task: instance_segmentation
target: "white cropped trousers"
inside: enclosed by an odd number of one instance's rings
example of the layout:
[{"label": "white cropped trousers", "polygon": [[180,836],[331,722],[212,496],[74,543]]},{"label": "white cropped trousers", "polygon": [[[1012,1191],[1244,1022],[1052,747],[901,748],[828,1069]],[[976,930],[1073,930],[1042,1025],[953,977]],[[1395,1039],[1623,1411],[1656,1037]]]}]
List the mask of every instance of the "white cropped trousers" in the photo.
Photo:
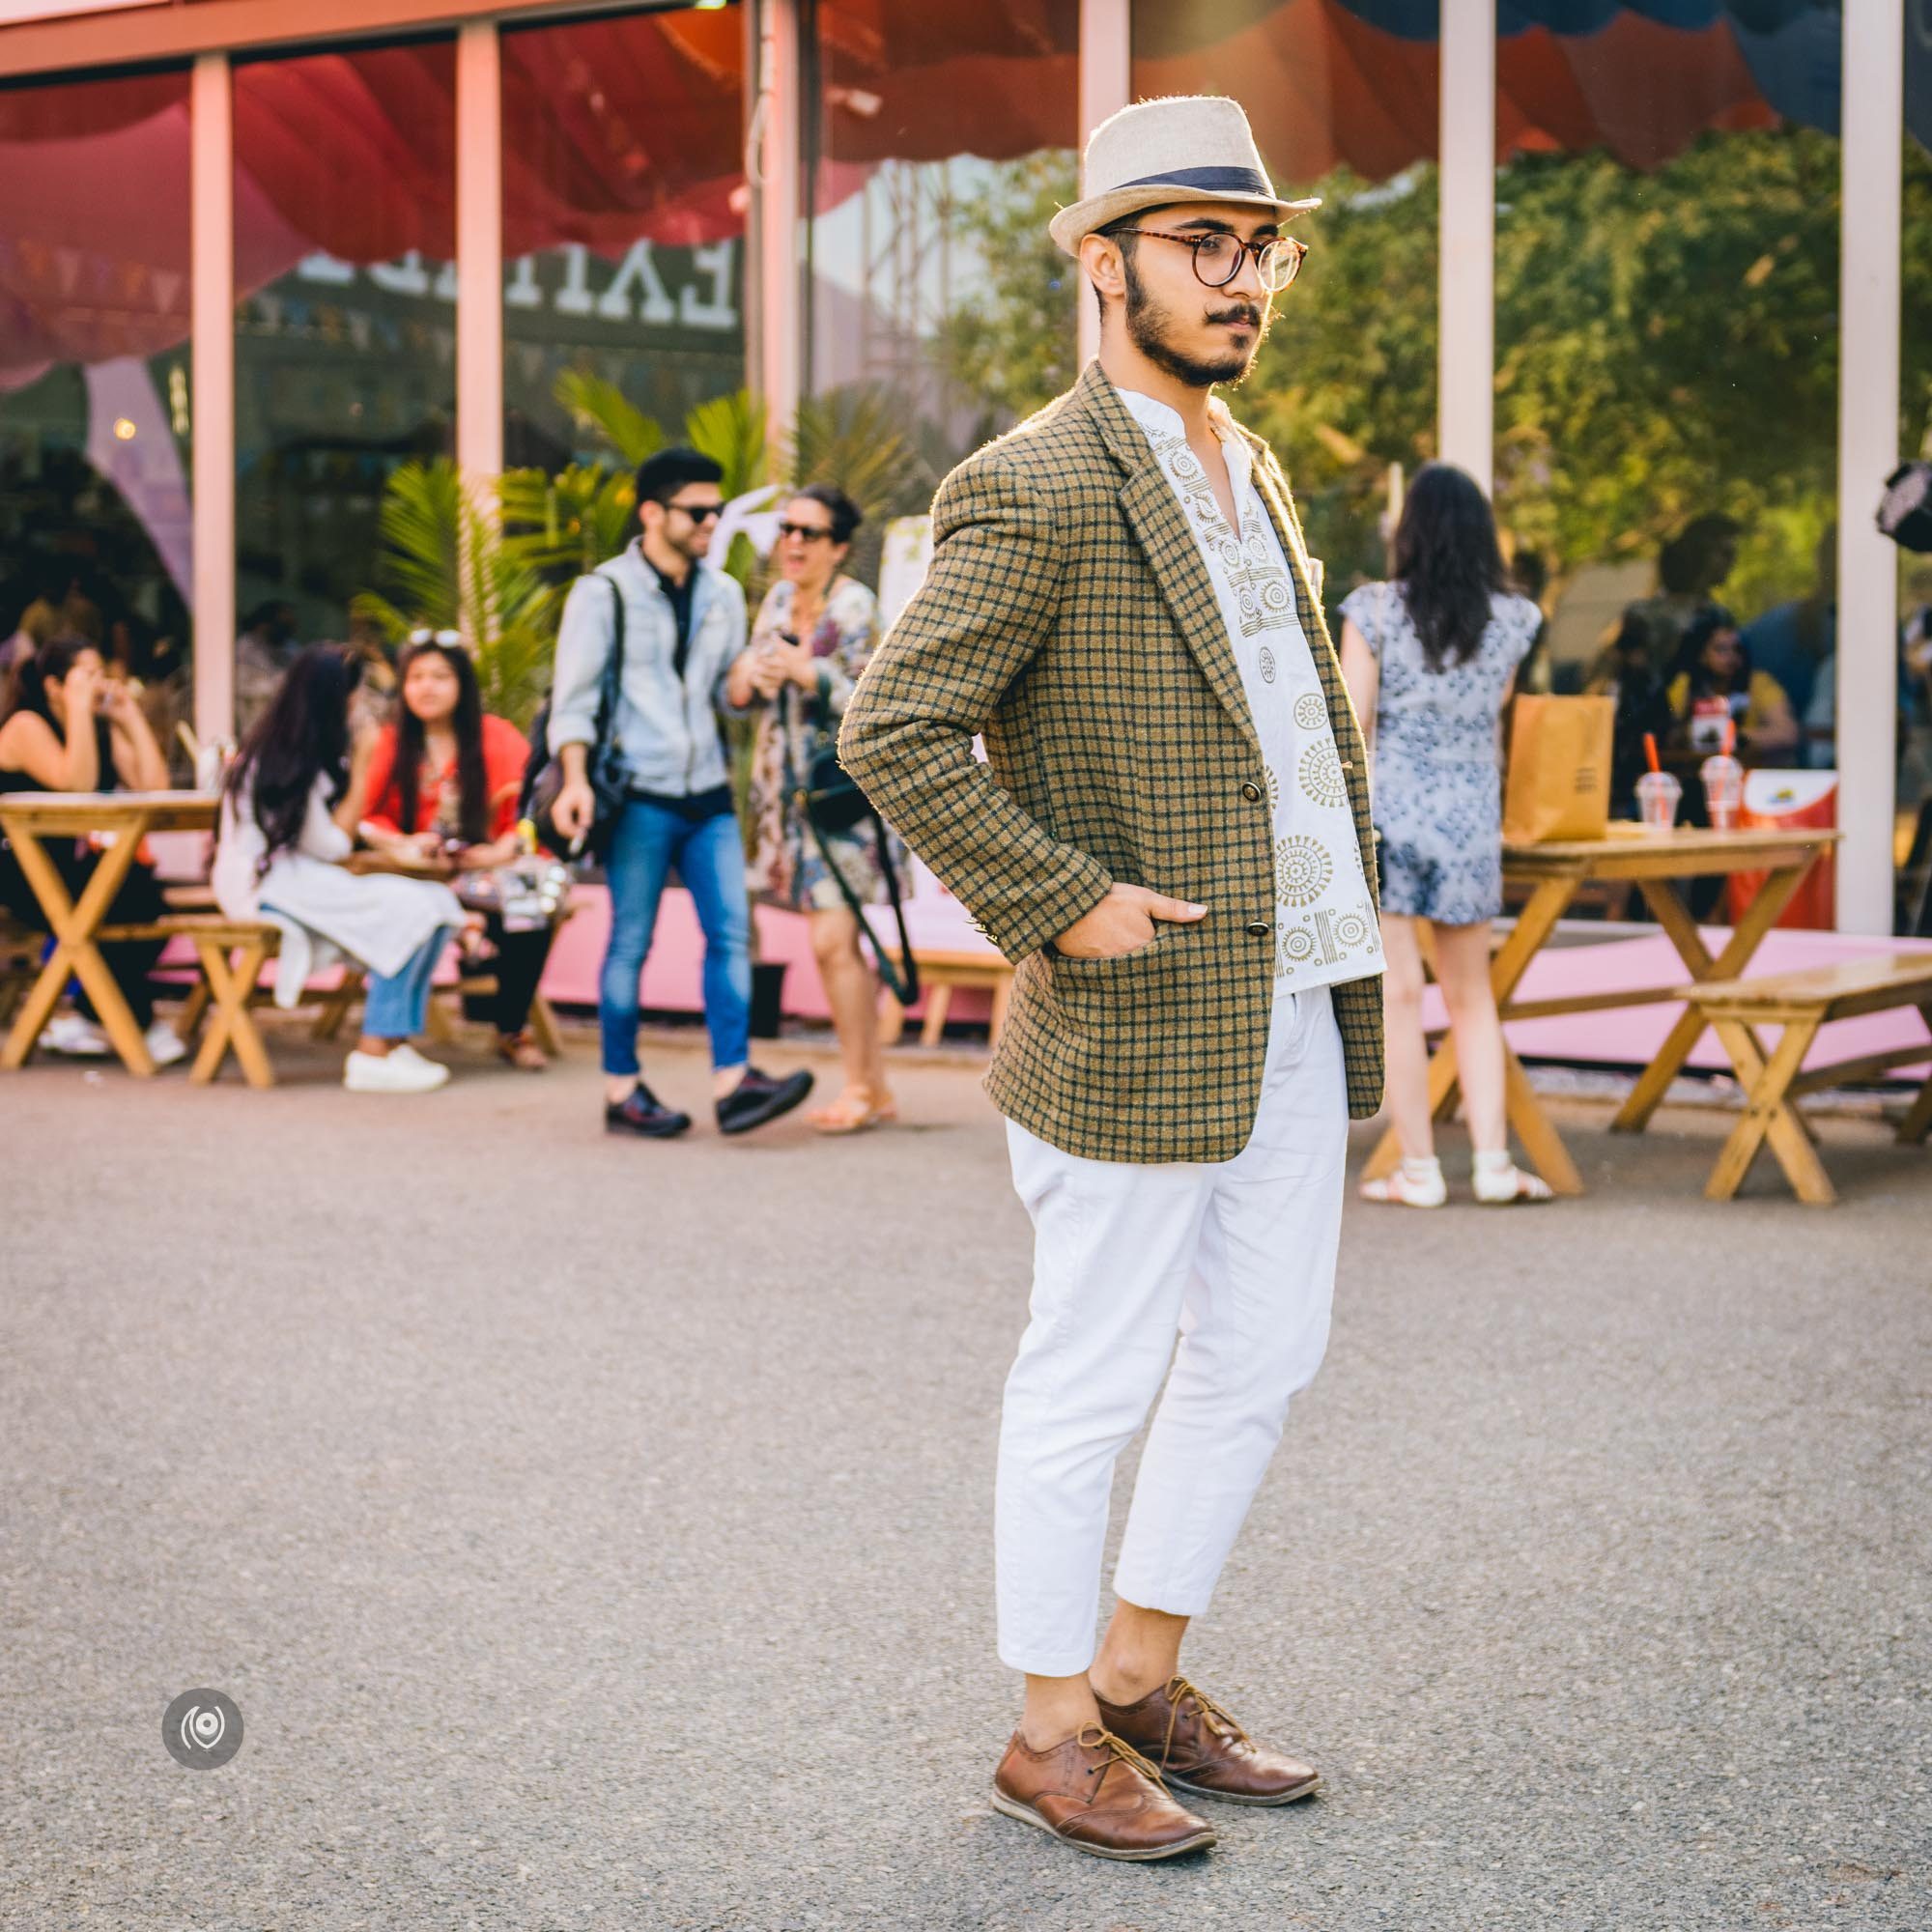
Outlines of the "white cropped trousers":
[{"label": "white cropped trousers", "polygon": [[1327,988],[1277,993],[1256,1125],[1242,1152],[1223,1163],[1113,1163],[1071,1156],[1008,1122],[1013,1180],[1037,1231],[1030,1320],[1004,1392],[996,1503],[998,1641],[1002,1662],[1024,1672],[1064,1677],[1085,1671],[1094,1657],[1099,1578],[1114,1466],[1168,1378],[1140,1466],[1115,1580],[1116,1595],[1137,1605],[1189,1617],[1203,1612],[1281,1433],[1291,1399],[1313,1379],[1326,1347],[1341,1217],[1348,1118],[1342,1045]]}]

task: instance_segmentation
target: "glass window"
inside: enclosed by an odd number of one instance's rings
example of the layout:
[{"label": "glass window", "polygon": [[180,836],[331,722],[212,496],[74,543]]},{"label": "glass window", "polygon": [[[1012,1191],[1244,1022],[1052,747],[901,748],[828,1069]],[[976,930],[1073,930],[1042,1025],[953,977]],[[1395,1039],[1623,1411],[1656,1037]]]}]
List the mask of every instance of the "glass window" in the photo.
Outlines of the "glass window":
[{"label": "glass window", "polygon": [[171,749],[173,721],[189,715],[191,570],[188,221],[189,115],[187,74],[177,72],[0,91],[0,657],[54,627],[93,633],[148,691],[151,715]]},{"label": "glass window", "polygon": [[245,729],[295,641],[349,636],[351,598],[371,586],[383,482],[405,460],[452,454],[455,382],[454,41],[446,40],[239,64],[234,74],[235,161],[238,605],[242,634],[237,671],[238,723]]},{"label": "glass window", "polygon": [[[1920,6],[1907,7],[1902,232],[1901,456],[1932,460],[1932,14]],[[1897,930],[1932,938],[1932,556],[1901,551],[1901,633],[1899,761],[1896,791],[1899,901]]]},{"label": "glass window", "polygon": [[1311,248],[1299,278],[1277,302],[1276,318],[1250,378],[1229,400],[1242,421],[1269,440],[1294,489],[1313,554],[1324,562],[1323,597],[1331,614],[1352,586],[1386,575],[1384,514],[1401,478],[1435,454],[1436,374],[1438,10],[1434,0],[1374,10],[1384,30],[1341,8],[1310,9],[1293,0],[1217,8],[1183,8],[1134,0],[1132,89],[1136,98],[1181,93],[1226,94],[1242,102],[1278,190],[1294,197],[1321,195],[1324,206],[1295,219],[1292,232]]},{"label": "glass window", "polygon": [[[1559,691],[1614,690],[1620,701],[1613,810],[1629,816],[1645,729],[1687,768],[1702,758],[1705,733],[1733,714],[1747,764],[1833,764],[1839,195],[1837,8],[1782,9],[1776,31],[1750,31],[1763,10],[1720,7],[1707,25],[1672,27],[1647,5],[1611,8],[1594,31],[1560,35],[1540,27],[1503,36],[1498,48],[1496,502],[1509,540],[1547,579],[1548,652],[1531,678]],[[1702,815],[1701,788],[1686,783],[1686,815]]]},{"label": "glass window", "polygon": [[1076,194],[1078,4],[1062,0],[992,8],[932,7],[920,0],[821,0],[808,71],[820,110],[808,155],[811,213],[808,235],[808,388],[818,401],[817,445],[830,469],[888,437],[899,461],[898,508],[923,509],[934,479],[984,440],[1069,386],[1078,371],[1071,265],[1045,234],[1051,213]]},{"label": "glass window", "polygon": [[503,37],[506,463],[556,470],[574,455],[608,455],[608,446],[587,436],[557,396],[558,378],[572,370],[610,384],[675,440],[693,408],[746,385],[743,290],[746,192],[743,175],[743,15],[735,7],[601,17],[506,32]]}]

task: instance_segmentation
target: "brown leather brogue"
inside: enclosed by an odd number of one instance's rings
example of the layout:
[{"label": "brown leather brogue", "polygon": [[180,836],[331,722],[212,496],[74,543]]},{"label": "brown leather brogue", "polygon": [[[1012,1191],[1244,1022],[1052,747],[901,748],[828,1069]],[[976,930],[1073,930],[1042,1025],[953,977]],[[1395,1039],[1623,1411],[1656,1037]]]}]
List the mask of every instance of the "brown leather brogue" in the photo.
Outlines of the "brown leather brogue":
[{"label": "brown leather brogue", "polygon": [[1001,1813],[1044,1830],[1073,1849],[1100,1858],[1131,1861],[1158,1861],[1212,1845],[1217,1834],[1211,1826],[1171,1799],[1151,1766],[1119,1738],[1091,1723],[1074,1737],[1043,1752],[1033,1751],[1017,1729],[995,1775],[991,1803]]},{"label": "brown leather brogue", "polygon": [[1227,1711],[1181,1675],[1129,1706],[1122,1707],[1098,1700],[1106,1727],[1151,1760],[1167,1786],[1178,1792],[1249,1805],[1279,1805],[1307,1797],[1319,1787],[1320,1777],[1314,1767],[1254,1742]]}]

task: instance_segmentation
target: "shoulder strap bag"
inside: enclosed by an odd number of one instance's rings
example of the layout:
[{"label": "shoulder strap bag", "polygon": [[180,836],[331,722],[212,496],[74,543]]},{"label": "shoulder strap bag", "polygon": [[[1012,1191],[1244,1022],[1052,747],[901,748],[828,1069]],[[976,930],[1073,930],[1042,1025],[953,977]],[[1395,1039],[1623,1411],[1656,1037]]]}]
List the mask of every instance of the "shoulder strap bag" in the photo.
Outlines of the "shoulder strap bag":
[{"label": "shoulder strap bag", "polygon": [[[812,750],[804,782],[796,786],[793,799],[865,941],[871,946],[882,980],[902,1007],[911,1007],[920,997],[919,974],[905,921],[900,888],[885,824],[863,790],[839,761],[828,704],[821,689],[812,705]],[[841,868],[832,842],[858,830],[869,822],[897,930],[900,958],[895,962],[871,929],[863,907]]]},{"label": "shoulder strap bag", "polygon": [[564,781],[561,757],[548,754],[548,731],[551,704],[548,699],[532,727],[532,770],[527,770],[519,813],[533,822],[539,841],[553,851],[576,856],[585,844],[600,859],[606,849],[628,796],[628,780],[615,724],[623,674],[625,640],[625,614],[622,588],[612,578],[605,577],[612,601],[612,642],[600,681],[594,741],[586,748],[586,775],[594,799],[592,827],[586,836],[574,842],[558,833],[552,814]]}]

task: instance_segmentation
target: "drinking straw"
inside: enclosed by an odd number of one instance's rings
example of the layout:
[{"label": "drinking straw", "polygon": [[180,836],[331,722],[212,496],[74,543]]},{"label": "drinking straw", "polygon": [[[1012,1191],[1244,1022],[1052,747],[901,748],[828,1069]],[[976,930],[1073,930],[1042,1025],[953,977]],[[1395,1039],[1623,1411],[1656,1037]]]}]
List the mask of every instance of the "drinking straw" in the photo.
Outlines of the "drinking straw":
[{"label": "drinking straw", "polygon": [[1644,747],[1650,772],[1654,774],[1662,771],[1654,734],[1646,732],[1643,738]]},{"label": "drinking straw", "polygon": [[1736,735],[1736,722],[1734,716],[1727,716],[1724,723],[1722,743],[1721,748],[1724,755],[1729,756],[1733,754]]}]

